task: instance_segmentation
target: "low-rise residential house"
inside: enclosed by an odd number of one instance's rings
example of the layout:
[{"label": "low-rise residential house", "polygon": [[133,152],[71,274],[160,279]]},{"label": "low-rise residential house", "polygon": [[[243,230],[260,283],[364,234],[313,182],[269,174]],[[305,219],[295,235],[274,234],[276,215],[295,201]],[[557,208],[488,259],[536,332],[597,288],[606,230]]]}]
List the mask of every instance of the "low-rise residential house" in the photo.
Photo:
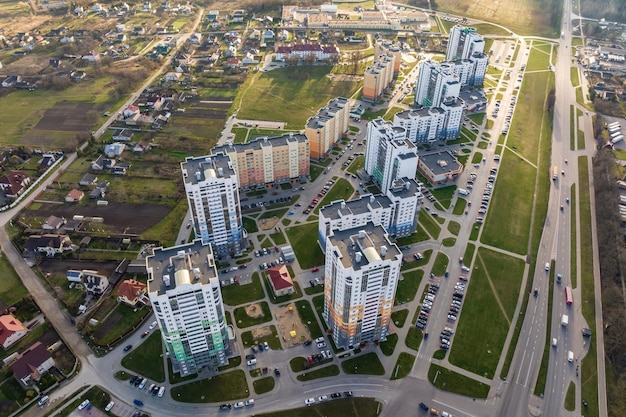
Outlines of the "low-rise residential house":
[{"label": "low-rise residential house", "polygon": [[61,44],[65,44],[74,43],[75,41],[75,40],[74,36],[66,36],[62,38],[61,37],[60,42]]},{"label": "low-rise residential house", "polygon": [[72,189],[65,197],[65,201],[68,202],[77,202],[81,200],[84,196],[84,192],[80,190],[76,189]]},{"label": "low-rise residential house", "polygon": [[133,151],[135,153],[143,153],[149,150],[151,147],[150,143],[146,141],[140,141],[134,146]]},{"label": "low-rise residential house", "polygon": [[243,65],[254,65],[259,63],[259,61],[255,59],[255,55],[249,52],[248,51],[241,61]]},{"label": "low-rise residential house", "polygon": [[109,282],[107,277],[98,274],[97,271],[83,270],[82,273],[82,280],[87,292],[95,296],[99,296],[103,294],[109,286]]},{"label": "low-rise residential house", "polygon": [[15,198],[22,194],[26,189],[30,183],[30,178],[24,173],[20,171],[11,171],[5,175],[0,178],[0,188],[4,193],[6,197],[11,198]]},{"label": "low-rise residential house", "polygon": [[129,118],[139,113],[139,107],[135,105],[131,105],[122,111],[122,115],[124,119]]},{"label": "low-rise residential house", "polygon": [[146,0],[143,4],[142,10],[145,12],[150,12],[152,11],[152,7],[151,2],[147,1]]},{"label": "low-rise residential house", "polygon": [[69,283],[70,282],[81,283],[83,274],[82,271],[74,270],[67,270],[66,275],[66,277]]},{"label": "low-rise residential house", "polygon": [[234,57],[229,57],[228,59],[227,57],[226,63],[228,68],[238,68],[241,66],[241,62],[238,58]]},{"label": "low-rise residential house", "polygon": [[87,75],[85,71],[80,70],[78,71],[73,71],[70,75],[71,79],[75,82],[79,82],[83,80],[86,76]]},{"label": "low-rise residential house", "polygon": [[113,133],[112,138],[113,140],[126,142],[131,140],[134,134],[134,132],[128,129],[120,129],[122,130],[117,130]]},{"label": "low-rise residential house", "polygon": [[96,184],[98,180],[98,177],[93,174],[89,173],[88,173],[83,176],[79,182],[79,185],[84,186],[90,186]]},{"label": "low-rise residential house", "polygon": [[335,59],[339,53],[338,47],[331,45],[311,44],[305,43],[307,44],[295,44],[291,46],[279,46],[276,50],[276,60],[280,61],[293,60],[299,60],[314,59],[318,61],[323,60],[330,60]]},{"label": "low-rise residential house", "polygon": [[182,74],[178,72],[169,72],[164,76],[163,80],[166,82],[179,82],[182,76]]},{"label": "low-rise residential house", "polygon": [[62,63],[61,59],[55,58],[53,58],[49,60],[49,65],[54,68],[58,68],[61,63]]},{"label": "low-rise residential house", "polygon": [[199,45],[203,42],[202,41],[203,38],[201,33],[195,32],[189,38],[188,42],[195,45]]},{"label": "low-rise residential house", "polygon": [[60,228],[66,223],[66,219],[63,217],[59,217],[52,215],[47,218],[42,226],[42,229],[48,231],[52,230],[56,230]]},{"label": "low-rise residential house", "polygon": [[145,28],[142,26],[137,26],[133,28],[132,34],[136,36],[140,35],[144,35],[146,32],[145,33]]},{"label": "low-rise residential house", "polygon": [[7,77],[2,81],[1,86],[5,88],[12,87],[19,81],[21,81],[21,76],[17,75],[11,75]]},{"label": "low-rise residential house", "polygon": [[54,257],[72,249],[72,243],[70,239],[67,235],[51,234],[45,234],[43,235],[31,235],[24,244],[24,257],[29,258],[36,257],[42,254],[47,257]]},{"label": "low-rise residential house", "polygon": [[107,157],[112,158],[119,156],[122,154],[126,147],[125,143],[120,143],[116,142],[114,143],[105,145],[104,149],[104,153]]},{"label": "low-rise residential house", "polygon": [[0,316],[0,345],[5,349],[7,349],[27,334],[28,331],[24,325],[16,318],[9,314]]},{"label": "low-rise residential house", "polygon": [[48,372],[51,368],[55,366],[54,360],[44,345],[40,342],[36,342],[18,355],[17,359],[9,366],[15,377],[24,387],[28,387],[40,380],[41,376]]},{"label": "low-rise residential house", "polygon": [[111,168],[111,174],[116,175],[125,175],[130,167],[131,167],[131,164],[127,162],[118,162],[116,165]]},{"label": "low-rise residential house", "polygon": [[48,168],[56,161],[57,157],[53,154],[43,154],[41,160],[39,164],[39,169],[41,170],[45,170]]},{"label": "low-rise residential house", "polygon": [[110,170],[116,163],[115,159],[109,158],[104,157],[106,156],[101,155],[94,161],[92,161],[91,165],[91,169],[95,171],[97,171]]},{"label": "low-rise residential house", "polygon": [[275,34],[273,30],[269,29],[268,29],[264,31],[263,36],[263,40],[266,42],[273,42],[275,38]]},{"label": "low-rise residential house", "polygon": [[240,23],[244,21],[245,13],[245,11],[240,9],[233,11],[231,18],[232,17],[233,24],[234,23]]},{"label": "low-rise residential house", "polygon": [[286,266],[284,265],[280,265],[275,267],[269,268],[267,271],[272,289],[273,293],[277,297],[294,293],[293,292],[293,281]]},{"label": "low-rise residential house", "polygon": [[119,285],[117,293],[118,301],[134,307],[140,302],[147,304],[149,300],[147,296],[147,286],[143,283],[133,279],[125,280]]},{"label": "low-rise residential house", "polygon": [[82,56],[82,59],[91,62],[95,62],[100,60],[100,54],[96,51],[91,51],[87,54]]},{"label": "low-rise residential house", "polygon": [[149,107],[153,110],[160,110],[163,105],[165,101],[163,96],[159,94],[155,93],[151,94],[149,94],[145,99],[145,107]]},{"label": "low-rise residential house", "polygon": [[122,43],[127,41],[127,35],[125,33],[121,33],[116,36],[116,42],[118,43]]}]

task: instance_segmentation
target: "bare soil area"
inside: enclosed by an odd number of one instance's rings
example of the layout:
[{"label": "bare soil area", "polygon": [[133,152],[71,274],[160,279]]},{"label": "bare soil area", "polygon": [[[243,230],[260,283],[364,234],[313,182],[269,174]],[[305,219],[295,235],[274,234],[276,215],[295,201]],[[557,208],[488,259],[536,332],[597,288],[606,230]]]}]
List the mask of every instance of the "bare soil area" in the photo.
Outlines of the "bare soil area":
[{"label": "bare soil area", "polygon": [[246,312],[249,317],[254,318],[259,318],[264,316],[263,311],[259,303],[255,303],[246,307]]},{"label": "bare soil area", "polygon": [[278,328],[282,343],[286,348],[302,344],[307,340],[311,340],[311,335],[307,328],[301,320],[296,308],[295,304],[291,303],[290,304],[276,308],[275,313],[278,320]]},{"label": "bare soil area", "polygon": [[258,226],[260,230],[270,230],[274,229],[274,228],[279,221],[278,217],[274,216],[274,217],[267,219],[262,219],[265,221],[257,221]]}]

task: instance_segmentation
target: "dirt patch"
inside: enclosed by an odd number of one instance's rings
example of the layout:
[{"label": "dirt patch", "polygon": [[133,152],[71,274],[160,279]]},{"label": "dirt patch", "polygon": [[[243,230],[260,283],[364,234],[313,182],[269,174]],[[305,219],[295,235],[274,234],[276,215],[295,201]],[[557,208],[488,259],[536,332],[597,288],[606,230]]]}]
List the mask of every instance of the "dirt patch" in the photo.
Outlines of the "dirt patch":
[{"label": "dirt patch", "polygon": [[53,259],[45,259],[39,264],[39,268],[43,274],[50,274],[54,276],[64,276],[68,270],[72,269],[75,270],[82,270],[86,269],[91,270],[96,270],[100,274],[108,277],[113,273],[119,262],[103,261],[104,262],[60,260]]},{"label": "dirt patch", "polygon": [[284,347],[286,348],[302,344],[307,340],[311,340],[311,336],[308,329],[301,320],[296,308],[295,304],[291,303],[290,304],[276,308],[275,312],[278,322],[278,331]]},{"label": "dirt patch", "polygon": [[247,306],[246,309],[246,313],[249,317],[254,318],[260,318],[264,316],[263,311],[260,304],[256,303]]},{"label": "dirt patch", "polygon": [[264,219],[261,221],[257,221],[258,226],[260,230],[270,230],[274,228],[279,221],[278,217],[274,216],[274,217],[268,219]]},{"label": "dirt patch", "polygon": [[56,103],[52,109],[46,110],[43,117],[37,124],[34,129],[47,130],[53,130],[77,132],[90,129],[93,123],[89,121],[87,113],[95,106],[91,103],[67,102]]},{"label": "dirt patch", "polygon": [[260,328],[252,330],[253,341],[254,340],[258,340],[266,336],[270,336],[272,333],[271,329],[269,326],[265,326]]},{"label": "dirt patch", "polygon": [[42,71],[49,67],[49,56],[46,56],[34,54],[29,54],[9,64],[4,69],[5,74],[19,74],[25,77],[38,75]]},{"label": "dirt patch", "polygon": [[171,209],[170,207],[165,205],[121,203],[110,202],[107,206],[86,205],[78,207],[70,205],[63,205],[45,204],[39,209],[26,212],[28,216],[48,218],[46,217],[53,215],[70,219],[75,215],[80,215],[88,217],[103,217],[105,225],[112,229],[113,233],[119,233],[134,234],[138,235],[144,232],[164,218]]}]

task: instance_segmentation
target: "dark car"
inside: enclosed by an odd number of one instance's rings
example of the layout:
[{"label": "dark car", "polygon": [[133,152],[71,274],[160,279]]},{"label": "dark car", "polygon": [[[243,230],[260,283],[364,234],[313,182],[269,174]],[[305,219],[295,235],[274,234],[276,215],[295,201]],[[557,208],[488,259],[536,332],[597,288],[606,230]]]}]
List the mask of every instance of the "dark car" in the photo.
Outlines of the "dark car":
[{"label": "dark car", "polygon": [[278,377],[281,375],[281,374],[278,368],[275,368],[274,371],[274,375]]},{"label": "dark car", "polygon": [[141,336],[142,339],[146,337],[147,335],[148,337],[149,331],[150,330],[147,330],[143,332]]},{"label": "dark car", "polygon": [[346,391],[342,394],[346,397],[352,397],[353,395],[352,391]]},{"label": "dark car", "polygon": [[132,403],[138,407],[143,407],[144,403],[140,400],[136,399]]},{"label": "dark car", "polygon": [[132,349],[133,346],[130,344],[126,346],[125,346],[123,350],[125,352],[127,352]]},{"label": "dark car", "polygon": [[255,359],[257,357],[253,354],[249,354],[247,355],[246,355],[245,359],[246,357],[246,361],[247,360]]},{"label": "dark car", "polygon": [[312,343],[312,341],[310,340],[308,340],[304,342],[304,346],[310,346]]},{"label": "dark car", "polygon": [[232,405],[230,404],[223,404],[219,406],[220,410],[230,410],[232,407]]},{"label": "dark car", "polygon": [[130,378],[129,383],[129,384],[133,385],[138,378],[138,376],[136,375],[134,375]]},{"label": "dark car", "polygon": [[331,394],[331,398],[339,398],[341,397],[341,393],[337,392],[338,393],[333,393]]},{"label": "dark car", "polygon": [[420,401],[419,407],[423,410],[428,411],[429,409],[427,405],[425,403],[421,402]]}]

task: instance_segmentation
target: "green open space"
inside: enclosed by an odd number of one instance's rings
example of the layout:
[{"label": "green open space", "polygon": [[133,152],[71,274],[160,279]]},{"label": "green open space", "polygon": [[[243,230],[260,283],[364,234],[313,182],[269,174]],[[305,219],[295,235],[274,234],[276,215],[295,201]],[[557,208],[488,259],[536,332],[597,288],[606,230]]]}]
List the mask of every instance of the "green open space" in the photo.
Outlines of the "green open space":
[{"label": "green open space", "polygon": [[564,402],[564,408],[569,411],[573,411],[575,410],[576,398],[576,389],[575,384],[571,381],[570,381],[566,394]]},{"label": "green open space", "polygon": [[576,67],[571,67],[570,70],[571,73],[570,76],[573,88],[579,86],[580,83],[579,76],[578,68]]},{"label": "green open space", "polygon": [[438,252],[435,259],[431,272],[436,276],[443,276],[446,271],[448,266],[449,260],[448,256],[442,252]]},{"label": "green open space", "polygon": [[382,411],[382,404],[372,398],[352,397],[314,404],[314,405],[262,414],[255,414],[256,417],[310,417],[314,416],[337,417],[377,417]]},{"label": "green open space", "polygon": [[165,371],[163,365],[163,350],[160,330],[154,330],[141,345],[122,358],[122,366],[153,381],[161,383],[165,381]]},{"label": "green open space", "polygon": [[[534,390],[534,394],[538,396],[543,396],[544,394],[549,362],[549,358],[551,346],[551,327],[546,325],[546,332],[543,352],[542,354],[542,358]],[[546,317],[552,317],[553,299],[554,288],[556,284],[555,281],[555,261],[552,259],[548,283],[548,292],[547,296],[548,304],[547,313]]]},{"label": "green open space", "polygon": [[333,365],[328,366],[311,370],[301,374],[296,377],[298,381],[306,381],[340,375],[340,371],[338,366],[333,364]]},{"label": "green open space", "polygon": [[379,346],[383,355],[387,356],[391,356],[393,353],[397,344],[398,340],[398,335],[396,334],[392,334],[388,335],[385,341],[380,341]]},{"label": "green open space", "polygon": [[317,221],[305,224],[286,228],[285,231],[300,265],[300,268],[307,269],[324,264],[324,255],[319,247],[317,243],[318,231],[318,226]]},{"label": "green open space", "polygon": [[467,204],[467,200],[463,198],[457,198],[455,205],[453,209],[453,214],[456,215],[462,215],[464,212],[466,208]]},{"label": "green open space", "polygon": [[401,273],[401,278],[398,282],[394,304],[397,305],[408,303],[414,300],[419,286],[424,275],[424,271],[421,269]]},{"label": "green open space", "polygon": [[307,326],[312,338],[322,337],[323,333],[316,318],[315,312],[307,300],[300,300],[296,301],[296,305],[301,321]]},{"label": "green open space", "polygon": [[171,397],[177,401],[187,403],[206,403],[228,401],[240,399],[249,397],[248,387],[244,371],[240,370],[236,370],[227,373],[215,375],[210,378],[172,387],[171,392]]},{"label": "green open space", "polygon": [[457,188],[456,186],[446,186],[448,187],[435,188],[431,189],[431,194],[436,198],[438,202],[442,204],[446,209],[450,207],[451,202]]},{"label": "green open space", "polygon": [[175,240],[180,228],[180,226],[183,222],[189,208],[186,199],[183,198],[173,207],[163,219],[142,234],[139,238],[147,240],[158,241],[165,247],[172,246],[178,243]]},{"label": "green open space", "polygon": [[[286,123],[286,128],[301,129],[308,118],[316,114],[319,109],[327,104],[328,100],[338,97],[350,97],[359,87],[358,81],[341,81],[333,80],[328,76],[331,72],[333,66],[292,66],[265,72],[259,72],[248,77],[236,98],[233,107],[239,107],[238,118],[257,120],[278,120]],[[259,106],[258,104],[266,101],[270,96],[272,101],[272,106]]]},{"label": "green open space", "polygon": [[441,227],[435,222],[433,217],[428,213],[421,211],[419,218],[419,224],[430,234],[433,239],[437,240],[441,231]]},{"label": "green open space", "polygon": [[364,163],[365,157],[363,156],[357,156],[353,161],[347,169],[346,171],[356,175],[358,171],[364,168]]},{"label": "green open space", "polygon": [[251,306],[244,306],[236,308],[233,313],[236,325],[240,328],[244,328],[267,322],[272,320],[272,317],[268,302],[263,301],[257,304],[260,307],[253,307],[256,308],[261,308],[263,313],[256,317],[252,317],[248,315],[247,310]]},{"label": "green open space", "polygon": [[418,222],[416,228],[416,232],[408,236],[399,238],[397,240],[397,244],[400,246],[410,245],[411,244],[429,240],[431,238],[430,236]]},{"label": "green open space", "polygon": [[[115,297],[110,297],[102,303],[93,317],[100,321],[96,328],[88,327],[88,332],[93,338],[95,342],[102,346],[108,345],[114,342],[137,326],[145,315],[145,307],[137,309],[122,303],[118,303]],[[115,323],[110,326],[107,322],[107,318]],[[112,305],[111,309],[105,307],[110,305]],[[103,316],[98,316],[100,312]]]},{"label": "green open space", "polygon": [[412,325],[408,330],[407,335],[405,339],[405,345],[409,348],[418,351],[423,337],[423,333],[419,329]]},{"label": "green open space", "polygon": [[526,70],[527,72],[524,78],[524,81],[529,74],[528,71],[548,71],[548,66],[551,64],[550,59],[551,44],[540,44],[535,41],[532,46],[530,52],[526,66]]},{"label": "green open space", "polygon": [[258,271],[254,272],[251,278],[251,283],[243,285],[237,283],[230,285],[222,286],[221,289],[223,301],[225,305],[235,306],[251,302],[262,299],[265,297]]},{"label": "green open space", "polygon": [[342,199],[348,201],[354,192],[354,188],[349,181],[343,178],[339,178],[324,197],[318,204],[313,211],[314,214],[318,214],[320,208],[331,203],[333,201]]},{"label": "green open space", "polygon": [[570,230],[570,281],[573,288],[577,288],[577,258],[578,254],[577,247],[577,220],[578,218],[576,214],[577,207],[576,202],[576,184],[572,184],[570,188],[570,203],[569,208],[571,221]]},{"label": "green open space", "polygon": [[[511,322],[517,301],[523,276],[524,264],[523,260],[484,248],[479,248],[473,270],[472,277],[463,305],[463,310],[458,323],[455,341],[450,352],[449,361],[453,364],[467,370],[491,379],[494,374]],[[491,326],[483,326],[488,322]]]},{"label": "green open space", "polygon": [[391,380],[401,379],[409,375],[411,371],[416,358],[416,356],[412,354],[405,352],[401,352],[398,356],[398,358],[392,372]]},{"label": "green open space", "polygon": [[253,388],[256,394],[259,395],[269,392],[273,390],[275,386],[275,380],[273,376],[268,376],[263,378],[257,379],[253,381]]},{"label": "green open space", "polygon": [[350,359],[344,360],[341,365],[344,372],[348,374],[369,375],[384,375],[385,371],[383,366],[375,352],[368,352],[370,353],[362,354]]},{"label": "green open space", "polygon": [[269,325],[269,334],[254,338],[252,331],[246,331],[241,333],[241,340],[244,347],[249,347],[255,344],[260,343],[267,342],[271,349],[276,350],[282,349],[277,330],[275,325]]},{"label": "green open space", "polygon": [[24,286],[19,276],[5,255],[3,253],[0,257],[0,271],[2,271],[2,278],[0,281],[0,297],[5,304],[9,306],[13,305],[27,295],[28,292]]},{"label": "green open space", "polygon": [[392,312],[391,317],[391,318],[394,323],[398,328],[402,328],[404,325],[408,317],[409,311],[408,309],[401,309],[403,310],[399,310]]},{"label": "green open space", "polygon": [[436,364],[432,363],[429,368],[428,375],[429,380],[438,388],[444,391],[475,398],[487,398],[489,391],[489,385],[477,381]]}]

